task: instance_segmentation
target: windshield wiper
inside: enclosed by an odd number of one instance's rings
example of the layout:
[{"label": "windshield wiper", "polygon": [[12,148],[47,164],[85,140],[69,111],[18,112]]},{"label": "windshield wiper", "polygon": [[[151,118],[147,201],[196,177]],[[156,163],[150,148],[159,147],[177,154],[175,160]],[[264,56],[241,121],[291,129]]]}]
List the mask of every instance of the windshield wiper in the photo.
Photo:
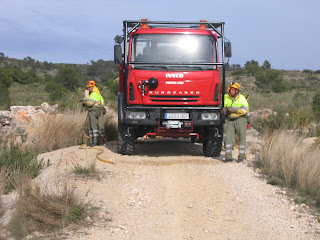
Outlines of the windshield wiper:
[{"label": "windshield wiper", "polygon": [[166,66],[160,65],[162,66],[158,65],[151,65],[153,66],[149,65],[145,66],[147,65],[137,65],[136,64],[135,69],[145,69],[152,68],[152,69],[156,68],[160,68],[164,69],[168,71],[168,67]]},{"label": "windshield wiper", "polygon": [[176,68],[181,69],[185,69],[192,70],[190,69],[197,70],[202,70],[200,71],[204,70],[203,67],[199,66],[169,66],[169,69],[173,68],[171,69],[178,69]]}]

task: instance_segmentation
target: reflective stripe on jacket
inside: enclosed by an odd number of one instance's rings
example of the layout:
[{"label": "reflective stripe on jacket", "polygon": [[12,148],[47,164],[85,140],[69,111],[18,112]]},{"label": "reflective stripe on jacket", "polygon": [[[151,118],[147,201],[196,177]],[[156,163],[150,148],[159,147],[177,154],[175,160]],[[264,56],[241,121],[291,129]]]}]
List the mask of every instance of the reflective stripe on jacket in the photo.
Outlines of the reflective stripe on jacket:
[{"label": "reflective stripe on jacket", "polygon": [[238,118],[238,117],[247,115],[249,112],[249,105],[247,99],[243,95],[239,93],[237,97],[234,99],[230,96],[229,95],[225,96],[225,100],[224,105],[226,108],[232,107],[230,108],[235,109],[237,110],[236,112],[238,113],[231,113],[228,117],[232,119]]},{"label": "reflective stripe on jacket", "polygon": [[101,94],[99,94],[95,91],[93,91],[89,96],[89,98],[87,102],[87,106],[90,107],[103,107],[104,105],[104,100]]}]

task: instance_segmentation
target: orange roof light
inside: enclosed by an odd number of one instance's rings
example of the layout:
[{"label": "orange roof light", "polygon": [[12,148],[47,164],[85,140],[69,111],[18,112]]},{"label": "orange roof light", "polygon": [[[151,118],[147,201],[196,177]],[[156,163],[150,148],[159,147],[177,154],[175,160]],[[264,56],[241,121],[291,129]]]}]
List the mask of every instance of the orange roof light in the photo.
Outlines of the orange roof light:
[{"label": "orange roof light", "polygon": [[[147,23],[143,23],[141,24],[141,28],[145,29],[148,28],[148,24]],[[148,19],[141,19],[142,23],[143,21],[148,21]]]},{"label": "orange roof light", "polygon": [[[200,29],[202,30],[206,30],[206,24],[200,24]],[[205,20],[200,20],[200,22],[208,22]]]}]

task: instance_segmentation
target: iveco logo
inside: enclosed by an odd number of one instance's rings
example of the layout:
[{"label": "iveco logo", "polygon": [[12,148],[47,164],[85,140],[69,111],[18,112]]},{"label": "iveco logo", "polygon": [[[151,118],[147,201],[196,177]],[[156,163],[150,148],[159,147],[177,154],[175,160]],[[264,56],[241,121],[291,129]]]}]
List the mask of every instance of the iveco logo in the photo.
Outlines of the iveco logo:
[{"label": "iveco logo", "polygon": [[166,78],[183,78],[184,76],[184,74],[180,73],[167,73],[166,76]]}]

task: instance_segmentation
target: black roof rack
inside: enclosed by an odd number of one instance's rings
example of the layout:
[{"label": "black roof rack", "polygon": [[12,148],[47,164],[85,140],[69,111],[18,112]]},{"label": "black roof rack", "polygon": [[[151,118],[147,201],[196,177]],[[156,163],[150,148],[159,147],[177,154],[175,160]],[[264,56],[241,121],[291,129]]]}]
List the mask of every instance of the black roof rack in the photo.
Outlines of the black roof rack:
[{"label": "black roof rack", "polygon": [[206,29],[211,29],[217,32],[218,36],[221,37],[223,36],[223,30],[224,22],[220,22],[194,21],[150,21],[138,20],[140,21],[134,20],[125,20],[124,22],[123,20],[124,29],[126,30],[125,35],[127,36],[134,30],[138,27],[145,23],[149,25],[149,28],[186,28],[195,29],[199,28],[200,24],[202,25],[206,25]]}]

